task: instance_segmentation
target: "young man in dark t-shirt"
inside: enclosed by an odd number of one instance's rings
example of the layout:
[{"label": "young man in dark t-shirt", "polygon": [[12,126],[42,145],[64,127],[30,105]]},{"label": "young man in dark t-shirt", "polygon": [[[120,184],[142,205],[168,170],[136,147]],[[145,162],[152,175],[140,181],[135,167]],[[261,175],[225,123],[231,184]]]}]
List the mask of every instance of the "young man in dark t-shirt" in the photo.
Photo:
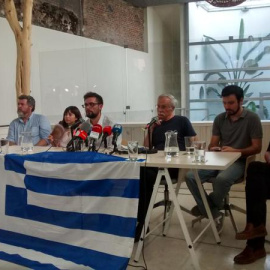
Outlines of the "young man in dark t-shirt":
[{"label": "young man in dark t-shirt", "polygon": [[[248,110],[243,107],[244,92],[243,89],[235,85],[228,85],[223,89],[221,94],[223,104],[225,111],[216,117],[213,124],[211,141],[208,147],[208,151],[214,151],[218,147],[223,152],[237,152],[241,153],[241,158],[236,161],[229,167],[225,170],[221,171],[217,170],[199,170],[198,172],[201,182],[204,183],[211,179],[213,190],[210,194],[206,194],[210,209],[214,218],[217,223],[217,228],[219,233],[221,232],[225,215],[218,210],[222,207],[223,202],[231,187],[235,182],[243,177],[246,163],[246,156],[260,154],[262,142],[262,129],[261,122],[257,114]],[[208,217],[197,185],[194,174],[191,170],[186,176],[186,183],[197,204],[191,211],[193,215]]]},{"label": "young man in dark t-shirt", "polygon": [[[149,134],[151,139],[150,142],[151,146],[158,150],[164,150],[165,144],[165,132],[170,131],[177,131],[178,135],[177,139],[180,151],[185,151],[184,136],[197,136],[188,118],[181,116],[175,115],[175,108],[177,104],[177,100],[171,95],[163,94],[158,97],[157,106],[158,120],[148,131],[149,133],[145,139],[145,146],[149,146]],[[158,171],[158,168],[141,168],[140,179],[140,194],[138,212],[138,221],[135,238],[135,242],[139,240],[143,226],[145,218],[152,194],[153,189]],[[170,169],[169,172],[172,178],[176,178],[178,175],[178,169]]]}]

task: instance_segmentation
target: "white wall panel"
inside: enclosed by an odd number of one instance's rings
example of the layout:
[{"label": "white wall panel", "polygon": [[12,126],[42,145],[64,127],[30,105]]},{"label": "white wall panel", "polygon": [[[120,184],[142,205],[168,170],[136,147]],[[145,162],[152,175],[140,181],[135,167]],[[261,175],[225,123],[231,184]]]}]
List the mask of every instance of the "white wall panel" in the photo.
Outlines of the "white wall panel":
[{"label": "white wall panel", "polygon": [[[110,115],[116,122],[127,121],[127,117],[133,121],[146,121],[152,117],[152,111],[155,100],[155,88],[152,56],[147,53],[136,51],[118,46],[44,28],[33,26],[32,41],[31,94],[36,100],[36,112],[44,114],[48,116],[53,125],[62,118],[63,109],[70,105],[78,106],[82,111],[83,95],[88,91],[94,91],[100,93],[104,99],[104,112]],[[5,18],[0,18],[0,89],[1,93],[0,106],[0,125],[8,125],[16,116],[16,96],[15,85],[16,49],[14,36]],[[127,104],[132,109],[125,113]],[[159,57],[155,54],[155,61]]]}]

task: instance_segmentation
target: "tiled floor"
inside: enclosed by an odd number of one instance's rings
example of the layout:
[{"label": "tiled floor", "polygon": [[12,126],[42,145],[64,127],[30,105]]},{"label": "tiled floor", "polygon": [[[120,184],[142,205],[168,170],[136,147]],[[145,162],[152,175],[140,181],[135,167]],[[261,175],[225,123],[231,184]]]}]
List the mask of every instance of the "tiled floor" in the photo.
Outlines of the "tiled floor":
[{"label": "tiled floor", "polygon": [[[142,254],[139,262],[135,263],[133,259],[135,255],[137,245],[135,245],[133,253],[128,270],[137,269],[131,266],[145,266],[145,262],[148,270],[165,270],[169,269],[176,270],[190,270],[194,269],[188,249],[176,215],[174,214],[167,237],[162,236],[160,228],[146,239],[143,252],[144,256],[144,261]],[[246,265],[234,265],[233,260],[234,256],[241,252],[245,245],[245,241],[241,241],[235,240],[235,233],[229,217],[225,217],[224,228],[221,234],[221,244],[216,244],[212,231],[209,228],[199,241],[194,245],[196,254],[197,254],[200,266],[202,270],[222,270],[235,269],[239,270],[264,269],[270,270],[270,244],[265,245],[268,254],[265,259],[261,259],[252,264]],[[245,201],[244,184],[234,186],[231,192],[231,202],[245,208]],[[190,209],[195,203],[191,195],[185,189],[180,189],[179,199],[180,204]],[[184,212],[184,216],[192,239],[194,239],[196,235],[206,222],[198,223],[192,229],[191,224],[192,216]],[[237,225],[240,230],[244,229],[245,223],[245,215],[235,211],[233,212]],[[159,209],[155,209],[151,219],[150,228],[162,218],[163,207],[159,207]],[[270,217],[270,201],[268,201],[268,225]],[[159,194],[161,199],[162,193]]]},{"label": "tiled floor", "polygon": [[[175,214],[174,214],[167,237],[163,237],[160,229],[154,232],[150,237],[146,239],[144,249],[139,262],[135,263],[133,259],[137,245],[135,245],[133,253],[128,270],[141,269],[145,269],[142,267],[138,267],[147,265],[147,270],[192,270],[194,269],[188,249],[179,224]],[[245,246],[245,241],[238,241],[234,239],[235,234],[230,219],[225,217],[224,228],[221,237],[221,245],[216,244],[211,230],[209,228],[201,239],[195,245],[195,251],[198,257],[199,263],[202,270],[227,270],[231,269],[242,270],[258,270],[265,269],[270,270],[270,244],[266,244],[267,257],[249,265],[234,265],[233,260],[234,256],[238,254]],[[231,202],[243,207],[245,207],[244,190],[244,185],[236,185],[231,192]],[[181,189],[178,197],[180,204],[190,209],[194,205],[194,201],[192,197],[186,189]],[[191,215],[184,213],[184,217],[186,221],[192,240],[206,222],[204,221],[200,224],[196,224],[194,228],[191,228],[191,221],[193,218]],[[162,218],[163,207],[155,209],[151,219],[150,228],[153,228]],[[27,270],[27,268],[17,266],[6,262],[0,261],[0,270]],[[240,229],[243,229],[245,225],[245,215],[240,213],[234,212],[236,222]],[[162,189],[157,197],[162,198]],[[268,225],[269,223],[270,215],[268,210]],[[268,201],[268,209],[270,208],[270,201]]]}]

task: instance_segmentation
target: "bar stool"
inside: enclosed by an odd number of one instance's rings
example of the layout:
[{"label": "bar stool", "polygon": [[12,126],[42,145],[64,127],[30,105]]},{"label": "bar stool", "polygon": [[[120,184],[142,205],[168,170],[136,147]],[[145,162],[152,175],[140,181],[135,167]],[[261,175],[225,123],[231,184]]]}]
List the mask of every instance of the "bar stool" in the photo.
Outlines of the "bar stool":
[{"label": "bar stool", "polygon": [[[230,203],[230,191],[226,196],[224,200],[224,203],[221,209],[219,210],[224,210],[225,212],[225,216],[229,216],[233,227],[236,233],[238,232],[238,229],[233,215],[232,210],[237,211],[241,213],[246,214],[246,210],[234,204]],[[256,156],[257,155],[251,155],[246,158],[246,162],[245,167],[244,176],[235,182],[233,185],[237,185],[239,184],[243,185],[245,183],[247,174],[247,169],[250,163],[255,160]],[[200,216],[192,220],[192,228],[197,222],[201,222],[201,220],[205,218],[204,216]],[[213,179],[210,179],[209,182],[213,183]]]},{"label": "bar stool", "polygon": [[[165,179],[165,177],[162,177],[160,184],[162,186],[164,186],[164,190],[163,195],[164,193],[163,200],[160,201],[155,203],[153,207],[154,208],[161,207],[159,206],[164,206],[164,210],[163,217],[164,221],[166,218],[166,216],[170,209],[171,203],[172,203],[169,196],[169,191],[167,183]],[[177,183],[177,179],[173,178],[172,181],[173,184],[175,184]]]},{"label": "bar stool", "polygon": [[[238,229],[233,215],[232,210],[237,211],[241,213],[246,214],[246,210],[234,204],[230,203],[230,193],[228,193],[225,198],[224,201],[223,210],[225,210],[225,215],[230,217],[233,227],[236,233],[238,232]],[[241,185],[245,184],[247,173],[247,169],[249,165],[252,161],[255,161],[256,155],[252,155],[247,157],[245,167],[244,177],[235,182],[234,185],[241,184]]]},{"label": "bar stool", "polygon": [[[170,210],[170,209],[172,202],[170,199],[168,186],[164,177],[161,180],[160,185],[163,186],[164,186],[164,192],[163,200],[159,201],[154,204],[153,208],[156,208],[160,206],[164,206],[163,220],[165,220],[167,216],[167,214]],[[188,213],[191,214],[191,211],[188,209],[182,206],[180,206],[183,211]],[[177,184],[178,180],[177,178],[172,178],[172,184]],[[165,226],[165,223],[162,225]]]}]

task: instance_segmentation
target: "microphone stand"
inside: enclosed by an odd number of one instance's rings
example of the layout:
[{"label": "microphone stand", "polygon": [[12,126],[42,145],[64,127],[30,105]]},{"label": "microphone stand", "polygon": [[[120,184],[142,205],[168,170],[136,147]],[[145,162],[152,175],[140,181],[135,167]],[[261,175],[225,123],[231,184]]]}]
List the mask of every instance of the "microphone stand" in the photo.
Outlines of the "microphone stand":
[{"label": "microphone stand", "polygon": [[89,146],[88,151],[97,152],[96,149],[95,141],[94,138],[92,142],[90,139],[89,144]]},{"label": "microphone stand", "polygon": [[73,135],[74,129],[71,127],[73,126],[70,127],[71,133],[72,147],[71,146],[72,150],[69,152],[75,152],[74,142],[73,138],[74,136]]},{"label": "microphone stand", "polygon": [[117,153],[119,153],[117,146],[117,144],[115,141],[113,144],[114,148],[113,149],[109,154],[111,155],[116,152]]},{"label": "microphone stand", "polygon": [[152,154],[157,153],[157,149],[153,148],[152,141],[152,133],[150,127],[148,127],[148,146],[149,144],[148,151],[146,148],[146,154]]},{"label": "microphone stand", "polygon": [[96,148],[95,141],[94,139],[92,146],[92,152],[96,152]]},{"label": "microphone stand", "polygon": [[92,142],[90,138],[89,143],[88,151],[92,151],[93,144],[93,140]]},{"label": "microphone stand", "polygon": [[107,141],[107,136],[104,140],[104,148],[107,149],[108,148]]},{"label": "microphone stand", "polygon": [[152,136],[150,127],[149,125],[148,130],[148,140],[149,150],[153,149],[152,148],[152,145],[151,134]]}]

